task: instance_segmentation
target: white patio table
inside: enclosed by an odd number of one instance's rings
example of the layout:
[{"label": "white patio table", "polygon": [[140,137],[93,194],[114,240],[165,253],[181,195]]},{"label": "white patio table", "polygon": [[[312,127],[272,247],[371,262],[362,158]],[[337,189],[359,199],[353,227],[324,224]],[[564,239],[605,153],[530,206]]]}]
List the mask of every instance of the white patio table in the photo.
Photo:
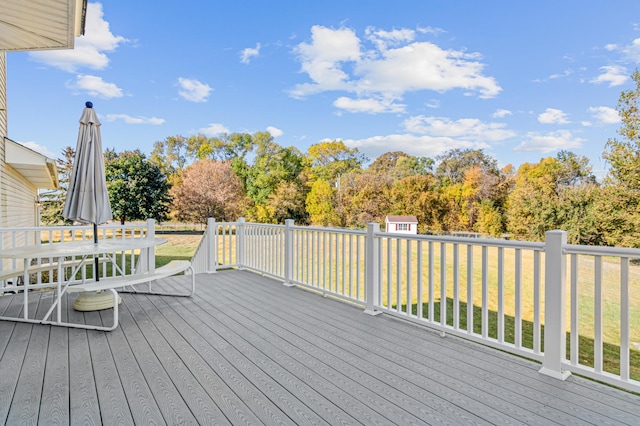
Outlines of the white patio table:
[{"label": "white patio table", "polygon": [[[23,317],[9,317],[1,316],[0,320],[7,320],[42,324],[67,325],[61,321],[61,299],[70,284],[69,280],[65,282],[62,270],[62,264],[67,257],[74,257],[83,259],[73,270],[69,277],[74,277],[83,264],[83,261],[90,257],[105,254],[110,257],[115,254],[135,250],[147,251],[151,248],[167,243],[167,239],[159,238],[126,238],[122,239],[109,239],[99,240],[97,244],[92,241],[66,242],[24,246],[0,251],[0,258],[11,259],[24,259],[23,285],[14,289],[23,290]],[[29,318],[29,291],[35,289],[50,288],[53,284],[29,284],[29,268],[33,259],[47,259],[49,258],[57,258],[58,279],[55,284],[56,288],[56,294],[51,307],[42,319]],[[57,313],[55,322],[48,320],[55,308]],[[112,262],[121,274],[125,273],[117,266],[117,262],[112,257]],[[154,262],[150,261],[146,267],[153,272]],[[151,256],[146,256],[149,261]]]}]

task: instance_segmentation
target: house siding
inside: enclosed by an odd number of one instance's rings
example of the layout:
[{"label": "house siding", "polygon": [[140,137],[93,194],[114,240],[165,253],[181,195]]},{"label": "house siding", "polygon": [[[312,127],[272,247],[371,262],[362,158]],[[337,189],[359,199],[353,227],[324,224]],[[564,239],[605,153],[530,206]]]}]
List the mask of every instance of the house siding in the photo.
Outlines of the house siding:
[{"label": "house siding", "polygon": [[[32,227],[37,225],[36,209],[37,189],[21,175],[5,163],[5,137],[8,137],[7,90],[6,53],[0,51],[0,227],[4,228],[21,227]],[[7,247],[8,241],[2,241],[3,246]],[[27,241],[16,241],[17,244],[23,244]]]}]

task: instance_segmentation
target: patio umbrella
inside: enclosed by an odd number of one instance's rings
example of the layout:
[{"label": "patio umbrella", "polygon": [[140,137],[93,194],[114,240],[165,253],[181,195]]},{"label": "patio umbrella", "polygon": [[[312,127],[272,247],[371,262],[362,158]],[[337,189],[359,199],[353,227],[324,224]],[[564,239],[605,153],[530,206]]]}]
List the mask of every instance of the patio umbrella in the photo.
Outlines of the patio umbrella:
[{"label": "patio umbrella", "polygon": [[[86,106],[81,116],[77,145],[64,208],[62,213],[65,218],[84,224],[93,224],[94,236],[94,242],[97,243],[98,238],[97,225],[112,219],[112,213],[107,190],[105,175],[99,120],[91,102],[86,102]],[[96,257],[96,279],[98,279],[97,272],[98,260]]]}]

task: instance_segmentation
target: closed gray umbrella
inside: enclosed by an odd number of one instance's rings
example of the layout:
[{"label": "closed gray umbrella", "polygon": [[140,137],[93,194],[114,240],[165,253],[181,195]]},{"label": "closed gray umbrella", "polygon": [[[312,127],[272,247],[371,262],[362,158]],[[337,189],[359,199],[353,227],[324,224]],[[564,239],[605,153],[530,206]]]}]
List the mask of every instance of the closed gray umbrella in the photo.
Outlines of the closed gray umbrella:
[{"label": "closed gray umbrella", "polygon": [[[97,225],[113,218],[107,190],[104,167],[104,162],[100,130],[100,123],[91,102],[86,102],[86,107],[83,111],[80,121],[78,140],[64,208],[62,213],[65,218],[82,223],[94,225],[94,241],[97,242]],[[97,258],[96,260],[96,278],[97,276]]]}]

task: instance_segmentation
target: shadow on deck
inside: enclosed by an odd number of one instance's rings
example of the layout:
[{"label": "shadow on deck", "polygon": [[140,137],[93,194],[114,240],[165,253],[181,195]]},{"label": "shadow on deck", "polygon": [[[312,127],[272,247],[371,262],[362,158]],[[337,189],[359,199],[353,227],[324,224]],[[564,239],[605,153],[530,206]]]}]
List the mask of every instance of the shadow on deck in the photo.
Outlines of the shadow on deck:
[{"label": "shadow on deck", "polygon": [[[123,294],[119,327],[111,333],[0,321],[0,423],[113,424],[443,424],[638,424],[640,420],[640,397],[574,376],[563,382],[539,374],[536,363],[453,337],[443,338],[428,329],[382,315],[371,318],[360,309],[298,288],[286,288],[280,282],[247,271],[232,270],[197,276],[197,293],[191,298],[179,298]],[[110,322],[111,311],[81,313],[71,310],[72,299],[65,302],[67,316],[90,323]],[[0,296],[0,313],[19,308],[18,296]],[[40,305],[34,296],[34,309],[49,306],[50,294],[42,292]],[[168,287],[182,284],[188,277],[176,277],[162,281]]]}]

